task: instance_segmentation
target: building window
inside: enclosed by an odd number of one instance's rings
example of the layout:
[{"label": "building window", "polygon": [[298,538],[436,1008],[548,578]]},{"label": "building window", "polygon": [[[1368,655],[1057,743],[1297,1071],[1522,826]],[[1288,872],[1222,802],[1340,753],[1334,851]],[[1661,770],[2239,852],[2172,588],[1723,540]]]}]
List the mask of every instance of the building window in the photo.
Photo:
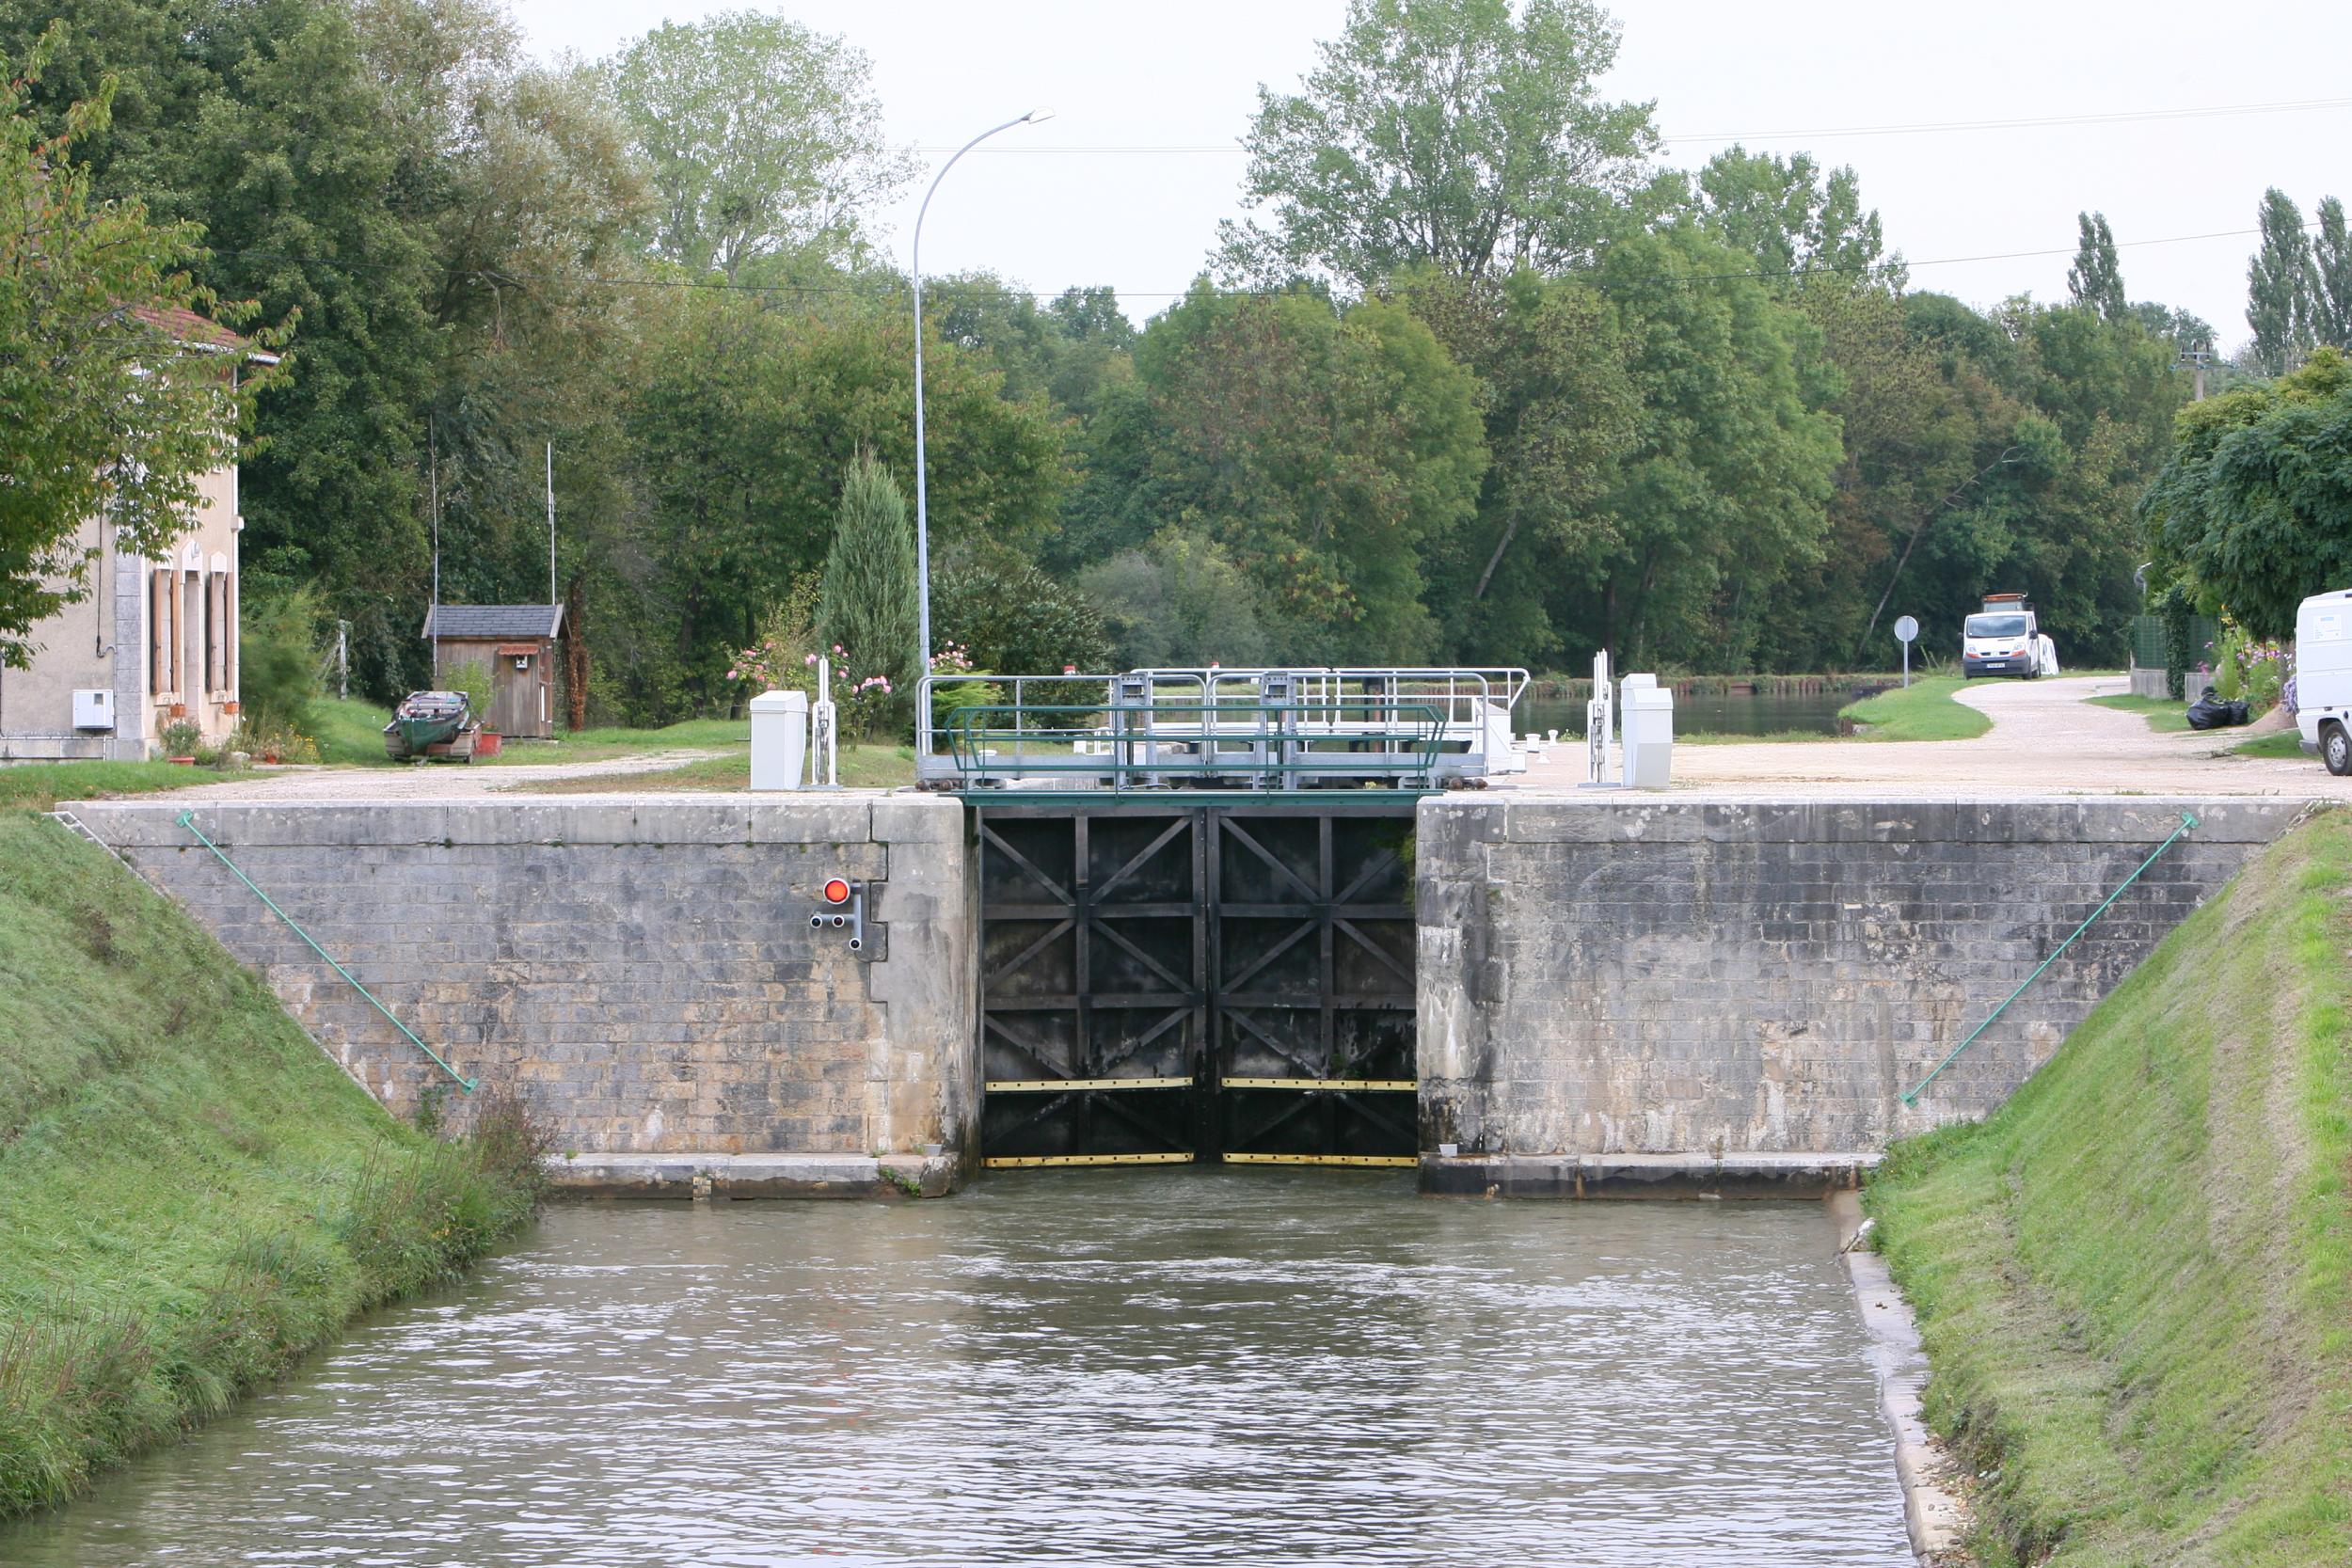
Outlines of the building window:
[{"label": "building window", "polygon": [[215,693],[224,691],[228,686],[227,651],[228,641],[227,581],[225,575],[215,573],[206,579],[205,618],[206,677],[209,689]]},{"label": "building window", "polygon": [[151,568],[150,595],[150,660],[149,687],[151,697],[160,697],[168,688],[169,615],[167,573],[162,567]]}]

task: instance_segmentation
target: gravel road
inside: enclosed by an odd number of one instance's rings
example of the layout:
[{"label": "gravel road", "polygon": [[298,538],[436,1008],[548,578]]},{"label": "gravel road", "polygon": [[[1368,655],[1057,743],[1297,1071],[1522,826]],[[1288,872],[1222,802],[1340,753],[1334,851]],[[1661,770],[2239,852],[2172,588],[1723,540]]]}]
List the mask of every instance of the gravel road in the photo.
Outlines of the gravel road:
[{"label": "gravel road", "polygon": [[[2126,691],[2122,676],[2082,676],[1969,688],[1958,697],[1994,719],[1993,730],[1972,740],[1753,743],[1677,747],[1673,757],[1674,791],[1724,798],[1777,797],[1976,800],[2092,794],[2136,794],[2183,797],[2241,795],[2352,800],[2352,780],[2330,777],[2315,758],[2265,759],[2238,756],[2228,751],[2246,731],[2155,733],[2140,714],[2097,706],[2086,699]],[[1564,743],[1509,786],[1523,789],[1572,788],[1583,779],[1583,749]]]}]

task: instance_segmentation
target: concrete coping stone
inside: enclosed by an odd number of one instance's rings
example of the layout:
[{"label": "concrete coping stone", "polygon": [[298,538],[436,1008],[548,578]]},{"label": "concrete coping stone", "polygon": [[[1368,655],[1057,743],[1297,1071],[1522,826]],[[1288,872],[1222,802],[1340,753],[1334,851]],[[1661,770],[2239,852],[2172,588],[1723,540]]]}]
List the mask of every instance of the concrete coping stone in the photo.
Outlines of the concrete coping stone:
[{"label": "concrete coping stone", "polygon": [[1420,1186],[1423,1192],[1437,1195],[1527,1197],[1648,1196],[1817,1198],[1854,1187],[1883,1158],[1873,1150],[1828,1152],[1729,1151],[1720,1154],[1705,1152],[1422,1155]]},{"label": "concrete coping stone", "polygon": [[708,1152],[584,1154],[571,1159],[552,1157],[546,1163],[553,1186],[560,1192],[586,1196],[628,1196],[674,1197],[944,1196],[954,1189],[961,1160],[955,1153],[860,1156],[834,1153],[781,1151],[746,1154]]},{"label": "concrete coping stone", "polygon": [[1606,796],[1544,796],[1515,793],[1491,799],[1434,798],[1421,807],[1421,825],[1433,838],[1509,843],[1626,843],[1677,844],[1782,842],[1815,843],[2160,843],[2179,828],[2184,812],[2199,819],[2189,839],[2209,843],[2266,843],[2281,833],[2312,804],[2302,800],[2230,798],[2024,799],[1977,801],[1888,800],[1867,802],[1769,799],[1734,802]]},{"label": "concrete coping stone", "polygon": [[574,845],[612,846],[957,842],[962,832],[961,808],[946,798],[829,795],[775,798],[627,800],[604,798],[441,801],[325,801],[268,802],[135,800],[69,803],[67,808],[103,841],[118,848],[185,847],[196,842],[177,819],[187,810],[206,835],[225,847],[342,847]]}]

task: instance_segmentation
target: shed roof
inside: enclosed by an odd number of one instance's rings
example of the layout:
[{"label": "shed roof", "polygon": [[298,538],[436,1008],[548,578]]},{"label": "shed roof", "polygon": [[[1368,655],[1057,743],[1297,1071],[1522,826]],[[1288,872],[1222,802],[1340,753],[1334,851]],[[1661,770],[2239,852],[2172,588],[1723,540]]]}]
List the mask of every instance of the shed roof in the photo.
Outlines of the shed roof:
[{"label": "shed roof", "polygon": [[242,352],[249,358],[264,364],[277,364],[278,356],[255,349],[247,340],[215,322],[184,308],[135,304],[128,309],[134,318],[193,348],[220,352]]},{"label": "shed roof", "polygon": [[564,607],[560,604],[472,606],[445,604],[434,607],[428,615],[422,635],[429,639],[491,640],[550,639],[561,634]]}]

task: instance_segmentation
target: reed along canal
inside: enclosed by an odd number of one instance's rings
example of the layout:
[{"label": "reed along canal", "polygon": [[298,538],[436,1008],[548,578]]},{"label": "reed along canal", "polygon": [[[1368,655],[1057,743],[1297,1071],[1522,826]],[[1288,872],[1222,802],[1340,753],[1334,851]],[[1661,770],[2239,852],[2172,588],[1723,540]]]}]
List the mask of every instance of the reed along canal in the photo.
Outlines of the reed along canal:
[{"label": "reed along canal", "polygon": [[20,1568],[177,1564],[618,1565],[1233,1563],[1899,1566],[1912,1561],[1866,1342],[1822,1209],[1811,1204],[1486,1202],[1417,1197],[1411,1173],[1196,1168],[1026,1172],[988,1179],[952,1200],[914,1203],[563,1203],[520,1244],[439,1296],[365,1319],[334,1349],[184,1443],[129,1466],[80,1503],[0,1534],[0,1560]]}]

